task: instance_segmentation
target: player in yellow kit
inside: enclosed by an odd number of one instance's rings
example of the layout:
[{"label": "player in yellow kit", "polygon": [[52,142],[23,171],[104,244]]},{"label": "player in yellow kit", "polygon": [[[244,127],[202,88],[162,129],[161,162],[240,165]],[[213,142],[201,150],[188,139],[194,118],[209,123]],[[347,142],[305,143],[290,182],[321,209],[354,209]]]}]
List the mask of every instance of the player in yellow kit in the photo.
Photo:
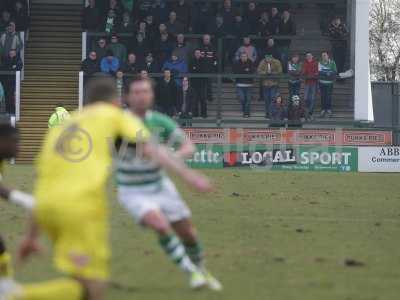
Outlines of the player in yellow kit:
[{"label": "player in yellow kit", "polygon": [[50,131],[46,138],[37,162],[38,176],[35,189],[36,203],[27,235],[21,244],[19,253],[22,260],[39,249],[37,239],[41,230],[46,233],[54,245],[54,262],[58,270],[67,276],[63,279],[30,285],[22,285],[7,292],[3,299],[30,300],[76,300],[80,299],[97,300],[103,299],[105,286],[109,276],[108,265],[110,254],[108,238],[108,210],[105,189],[111,169],[111,154],[115,139],[120,137],[129,140],[142,150],[143,154],[155,160],[185,179],[187,183],[201,191],[208,191],[211,187],[209,181],[204,177],[189,169],[182,163],[174,160],[166,148],[153,145],[148,141],[149,133],[140,120],[130,113],[124,112],[116,106],[118,97],[114,79],[103,77],[89,83],[87,87],[87,98],[90,103],[82,113],[75,115],[64,124]]}]

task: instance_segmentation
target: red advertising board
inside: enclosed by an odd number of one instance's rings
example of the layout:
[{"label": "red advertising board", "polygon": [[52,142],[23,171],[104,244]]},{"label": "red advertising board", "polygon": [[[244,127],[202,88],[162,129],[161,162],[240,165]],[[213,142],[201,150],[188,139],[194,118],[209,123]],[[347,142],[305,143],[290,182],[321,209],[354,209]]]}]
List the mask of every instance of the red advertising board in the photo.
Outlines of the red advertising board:
[{"label": "red advertising board", "polygon": [[233,128],[229,129],[193,128],[187,128],[185,131],[190,139],[197,144],[253,144],[276,145],[283,144],[306,145],[319,145],[330,146],[334,145],[341,146],[375,146],[392,145],[392,131],[364,130],[334,129],[297,130],[279,129],[237,129]]}]

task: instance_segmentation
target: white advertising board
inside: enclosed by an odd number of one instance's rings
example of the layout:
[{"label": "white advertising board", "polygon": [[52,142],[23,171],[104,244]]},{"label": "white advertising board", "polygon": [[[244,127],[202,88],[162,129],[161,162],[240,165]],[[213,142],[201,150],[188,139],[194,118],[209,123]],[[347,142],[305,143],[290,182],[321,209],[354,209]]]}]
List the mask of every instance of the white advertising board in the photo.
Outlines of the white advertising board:
[{"label": "white advertising board", "polygon": [[358,147],[358,164],[359,172],[400,172],[400,147]]}]

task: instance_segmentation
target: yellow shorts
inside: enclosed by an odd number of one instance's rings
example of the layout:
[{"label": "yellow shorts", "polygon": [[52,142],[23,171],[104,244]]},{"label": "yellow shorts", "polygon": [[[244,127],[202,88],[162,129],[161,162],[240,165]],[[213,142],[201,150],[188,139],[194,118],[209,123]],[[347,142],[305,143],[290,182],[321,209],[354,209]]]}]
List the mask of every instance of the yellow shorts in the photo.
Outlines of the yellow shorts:
[{"label": "yellow shorts", "polygon": [[73,205],[65,205],[65,202],[58,199],[53,203],[39,203],[35,211],[35,215],[40,227],[49,237],[54,245],[54,262],[57,269],[61,272],[67,275],[89,280],[95,280],[106,281],[109,276],[109,262],[111,254],[109,243],[109,234],[108,217],[104,212],[95,211],[77,206]]}]

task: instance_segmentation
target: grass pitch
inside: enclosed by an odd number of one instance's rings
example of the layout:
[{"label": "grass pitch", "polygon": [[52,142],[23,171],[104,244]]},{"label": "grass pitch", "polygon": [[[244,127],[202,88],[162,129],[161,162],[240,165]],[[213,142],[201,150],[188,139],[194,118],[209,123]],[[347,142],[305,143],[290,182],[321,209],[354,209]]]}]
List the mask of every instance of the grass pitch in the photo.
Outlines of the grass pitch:
[{"label": "grass pitch", "polygon": [[[399,189],[400,175],[386,174],[353,174],[258,172],[248,170],[226,169],[207,172],[215,181],[219,191],[210,196],[194,193],[183,188],[182,192],[193,210],[194,218],[208,254],[208,266],[223,283],[226,289],[218,295],[207,291],[193,292],[189,290],[186,279],[163,255],[151,233],[136,227],[131,219],[112,199],[113,280],[132,287],[128,290],[110,289],[108,299],[123,300],[134,299],[141,300],[179,300],[183,299],[254,300],[270,299],[275,300],[397,300],[400,290],[400,194]],[[20,210],[8,205],[0,204],[0,231],[5,237],[11,248],[15,249],[24,227],[24,217]],[[41,257],[29,263],[17,272],[20,281],[36,281],[56,276],[48,257]],[[34,177],[31,166],[17,166],[6,169],[6,182],[30,191]]]}]

